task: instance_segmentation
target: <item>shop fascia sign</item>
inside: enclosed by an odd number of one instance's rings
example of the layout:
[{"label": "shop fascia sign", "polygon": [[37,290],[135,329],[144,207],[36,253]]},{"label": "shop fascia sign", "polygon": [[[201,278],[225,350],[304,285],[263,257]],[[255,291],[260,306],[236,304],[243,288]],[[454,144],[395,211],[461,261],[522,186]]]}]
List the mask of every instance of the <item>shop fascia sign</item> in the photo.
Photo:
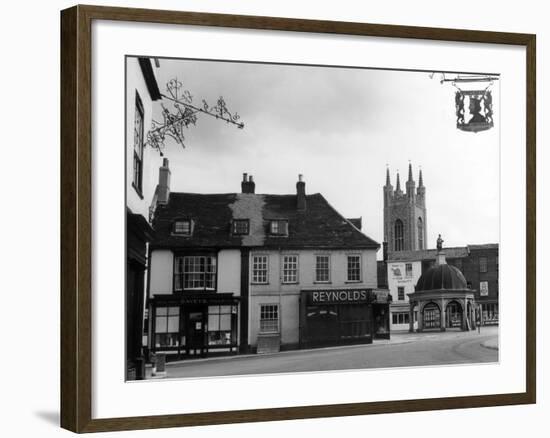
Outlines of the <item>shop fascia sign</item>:
[{"label": "shop fascia sign", "polygon": [[372,301],[372,289],[338,289],[336,290],[327,290],[303,291],[306,297],[307,304],[328,304],[351,303],[367,303]]}]

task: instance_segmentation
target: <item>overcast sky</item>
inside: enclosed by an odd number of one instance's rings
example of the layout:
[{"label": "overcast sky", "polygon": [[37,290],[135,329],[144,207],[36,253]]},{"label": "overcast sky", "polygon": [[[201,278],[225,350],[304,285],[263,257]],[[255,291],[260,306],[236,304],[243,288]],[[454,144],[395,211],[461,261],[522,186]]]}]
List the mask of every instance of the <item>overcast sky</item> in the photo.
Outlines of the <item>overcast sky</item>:
[{"label": "overcast sky", "polygon": [[499,117],[498,83],[492,86],[496,128],[476,134],[457,130],[455,124],[454,89],[450,83],[440,84],[438,75],[431,80],[428,73],[399,71],[160,59],[160,68],[155,70],[162,93],[169,79],[177,77],[191,93],[197,105],[204,99],[214,105],[219,96],[223,96],[230,110],[238,112],[246,127],[241,130],[225,122],[200,114],[197,123],[186,132],[186,149],[169,141],[164,155],[170,159],[172,191],[207,193],[239,192],[243,171],[253,175],[256,183],[256,193],[277,194],[294,193],[298,174],[304,174],[307,194],[320,193],[345,217],[363,217],[363,233],[379,242],[383,241],[383,187],[388,164],[394,188],[397,170],[401,175],[401,186],[404,191],[409,159],[412,164],[417,185],[419,166],[422,170],[426,194],[429,248],[434,246],[440,232],[447,246],[499,242]]}]

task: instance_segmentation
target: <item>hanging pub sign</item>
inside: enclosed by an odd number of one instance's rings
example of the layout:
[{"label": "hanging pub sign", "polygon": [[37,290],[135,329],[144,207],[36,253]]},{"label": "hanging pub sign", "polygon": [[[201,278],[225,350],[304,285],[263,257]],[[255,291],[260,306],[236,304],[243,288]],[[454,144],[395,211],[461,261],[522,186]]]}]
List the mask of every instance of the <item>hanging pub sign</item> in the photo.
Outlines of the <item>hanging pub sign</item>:
[{"label": "hanging pub sign", "polygon": [[[477,133],[478,132],[488,130],[494,126],[492,104],[492,95],[490,90],[462,90],[458,89],[455,94],[456,115],[457,117],[456,125],[458,129],[465,131]],[[468,99],[468,112],[467,121],[465,120],[466,114],[464,106],[465,97]]]},{"label": "hanging pub sign", "polygon": [[[488,130],[494,127],[493,110],[493,98],[491,88],[495,80],[499,80],[498,76],[468,75],[460,75],[454,78],[447,78],[443,72],[440,83],[450,82],[457,90],[455,93],[455,103],[456,127],[462,131],[475,133]],[[468,84],[468,89],[462,89],[464,84]],[[483,85],[477,89],[474,84]]]}]

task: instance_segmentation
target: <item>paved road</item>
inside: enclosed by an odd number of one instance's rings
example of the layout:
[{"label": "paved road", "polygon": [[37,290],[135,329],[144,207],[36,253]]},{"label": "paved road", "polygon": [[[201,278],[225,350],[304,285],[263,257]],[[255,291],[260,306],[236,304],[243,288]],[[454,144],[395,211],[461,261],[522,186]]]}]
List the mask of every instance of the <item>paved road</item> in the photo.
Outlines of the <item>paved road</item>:
[{"label": "paved road", "polygon": [[177,364],[167,364],[167,378],[195,377],[273,373],[374,368],[432,365],[498,362],[498,350],[481,345],[495,344],[498,339],[498,328],[483,328],[481,334],[477,332],[457,332],[410,334],[394,335],[391,341],[377,341],[373,344],[286,352],[268,355],[239,356],[182,362]]}]

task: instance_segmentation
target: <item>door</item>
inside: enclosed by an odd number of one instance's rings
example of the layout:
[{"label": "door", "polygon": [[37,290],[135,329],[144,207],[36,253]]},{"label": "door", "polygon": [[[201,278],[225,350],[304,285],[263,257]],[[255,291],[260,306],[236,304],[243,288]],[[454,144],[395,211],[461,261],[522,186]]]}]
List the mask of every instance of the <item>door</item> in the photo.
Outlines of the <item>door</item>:
[{"label": "door", "polygon": [[205,328],[204,313],[201,311],[193,311],[188,314],[186,332],[187,339],[186,340],[186,346],[188,351],[192,354],[196,354],[196,350],[204,350],[205,346]]}]

